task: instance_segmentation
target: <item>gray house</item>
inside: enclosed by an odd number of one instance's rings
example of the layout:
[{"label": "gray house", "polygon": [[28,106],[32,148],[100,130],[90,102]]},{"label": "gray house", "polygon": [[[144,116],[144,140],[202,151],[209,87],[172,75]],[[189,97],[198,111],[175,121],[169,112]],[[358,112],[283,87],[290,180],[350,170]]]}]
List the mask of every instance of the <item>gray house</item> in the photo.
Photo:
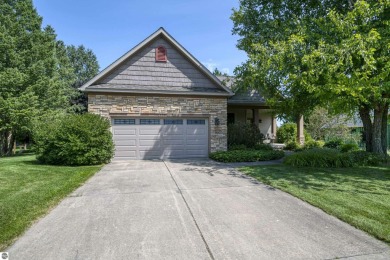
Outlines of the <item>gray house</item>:
[{"label": "gray house", "polygon": [[115,158],[133,159],[207,157],[209,152],[227,150],[227,122],[251,122],[257,124],[263,134],[274,135],[276,128],[275,121],[264,101],[256,92],[246,92],[235,95],[230,88],[226,86],[162,28],[160,28],[85,84],[81,88],[88,96],[88,112],[99,114],[109,119],[112,125],[112,131],[116,149]]}]

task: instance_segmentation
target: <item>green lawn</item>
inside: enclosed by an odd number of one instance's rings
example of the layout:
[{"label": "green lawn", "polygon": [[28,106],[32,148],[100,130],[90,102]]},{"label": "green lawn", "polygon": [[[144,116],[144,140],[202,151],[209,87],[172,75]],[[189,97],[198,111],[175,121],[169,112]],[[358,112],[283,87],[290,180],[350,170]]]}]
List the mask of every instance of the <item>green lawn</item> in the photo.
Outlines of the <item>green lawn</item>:
[{"label": "green lawn", "polygon": [[326,212],[380,239],[390,243],[390,167],[370,167],[325,169],[313,168],[298,168],[282,165],[268,166],[245,167],[240,170],[262,182],[287,192],[315,206],[320,208]]},{"label": "green lawn", "polygon": [[27,156],[18,156],[14,157],[0,158],[0,252],[8,246],[20,235],[37,219],[46,213],[53,207],[59,203],[64,197],[82,184],[90,177],[102,167],[100,166],[94,166],[72,167],[39,165],[32,154]]}]

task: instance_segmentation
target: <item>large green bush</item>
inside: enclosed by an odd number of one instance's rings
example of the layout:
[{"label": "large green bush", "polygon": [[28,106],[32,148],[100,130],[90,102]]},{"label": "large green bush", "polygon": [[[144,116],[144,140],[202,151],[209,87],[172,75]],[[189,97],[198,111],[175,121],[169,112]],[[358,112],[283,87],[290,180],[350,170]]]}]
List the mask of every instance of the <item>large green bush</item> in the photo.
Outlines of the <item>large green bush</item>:
[{"label": "large green bush", "polygon": [[354,164],[354,162],[349,154],[345,153],[341,153],[337,150],[333,149],[325,149],[327,148],[322,149],[314,148],[315,149],[306,150],[293,154],[287,157],[284,161],[285,164],[293,166],[304,167],[304,166],[309,167],[318,167],[322,168],[335,167],[352,167]]},{"label": "large green bush", "polygon": [[285,123],[277,129],[277,142],[280,143],[286,143],[293,142],[296,140],[297,132],[297,128],[296,124],[292,123]]},{"label": "large green bush", "polygon": [[[294,123],[285,123],[277,129],[277,142],[279,143],[283,143],[287,144],[288,143],[295,142],[297,138],[297,125]],[[305,141],[309,141],[313,138],[309,135],[305,129],[304,132]]]},{"label": "large green bush", "polygon": [[331,139],[325,142],[324,146],[325,148],[338,149],[344,144],[344,141],[340,138],[333,138],[335,139]]},{"label": "large green bush", "polygon": [[235,123],[237,124],[232,124],[228,125],[228,148],[243,145],[247,147],[248,148],[252,148],[256,145],[262,143],[264,139],[264,135],[260,132],[259,128],[253,125],[254,124],[239,123]]},{"label": "large green bush", "polygon": [[288,150],[293,151],[297,150],[301,148],[300,144],[296,141],[288,141],[285,146],[284,149],[284,150]]},{"label": "large green bush", "polygon": [[42,119],[36,124],[33,137],[38,160],[43,163],[61,165],[94,165],[109,162],[113,155],[114,147],[110,130],[110,124],[108,120],[101,117],[102,116],[87,113],[82,115],[71,114],[63,115],[59,117]]},{"label": "large green bush", "polygon": [[303,149],[309,149],[318,148],[322,148],[324,146],[324,142],[322,141],[308,140],[310,141],[305,142],[304,147],[303,145]]},{"label": "large green bush", "polygon": [[231,151],[223,151],[215,152],[210,154],[210,158],[217,161],[222,162],[249,162],[264,161],[280,159],[284,157],[284,152],[282,151],[270,150],[235,150]]},{"label": "large green bush", "polygon": [[342,167],[365,166],[375,166],[380,164],[384,162],[386,158],[378,154],[371,153],[363,151],[359,151],[347,152],[343,153],[336,149],[322,148],[324,149],[317,148],[313,148],[315,149],[305,150],[291,155],[284,160],[284,163],[288,165],[302,167],[318,167],[322,168],[335,167]]},{"label": "large green bush", "polygon": [[346,144],[342,144],[339,148],[341,152],[348,152],[357,151],[359,150],[359,146],[355,143],[344,143]]},{"label": "large green bush", "polygon": [[377,166],[387,161],[387,159],[385,156],[375,153],[368,152],[364,151],[353,151],[349,153],[348,153],[352,158],[354,162],[358,165],[363,166]]}]

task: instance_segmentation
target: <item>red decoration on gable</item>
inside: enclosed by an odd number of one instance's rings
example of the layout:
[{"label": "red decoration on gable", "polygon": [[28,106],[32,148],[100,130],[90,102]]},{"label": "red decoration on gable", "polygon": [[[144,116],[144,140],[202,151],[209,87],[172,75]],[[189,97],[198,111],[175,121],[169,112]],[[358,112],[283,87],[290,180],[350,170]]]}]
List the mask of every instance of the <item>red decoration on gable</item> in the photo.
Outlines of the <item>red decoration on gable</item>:
[{"label": "red decoration on gable", "polygon": [[162,46],[158,46],[160,47],[157,47],[155,51],[156,55],[155,54],[156,61],[165,62],[167,61],[167,53],[166,49]]}]

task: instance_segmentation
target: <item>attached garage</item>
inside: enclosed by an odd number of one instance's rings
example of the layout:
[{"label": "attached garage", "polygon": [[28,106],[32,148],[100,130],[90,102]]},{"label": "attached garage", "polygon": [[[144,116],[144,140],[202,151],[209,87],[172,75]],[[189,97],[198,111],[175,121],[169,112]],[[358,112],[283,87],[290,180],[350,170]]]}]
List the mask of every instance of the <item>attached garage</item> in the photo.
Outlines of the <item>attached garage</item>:
[{"label": "attached garage", "polygon": [[113,136],[115,144],[115,157],[118,159],[155,159],[178,158],[187,158],[208,157],[208,120],[205,118],[189,118],[185,119],[177,118],[114,118],[112,121]]},{"label": "attached garage", "polygon": [[161,28],[121,57],[80,88],[88,95],[88,111],[102,116],[110,120],[115,146],[115,159],[154,159],[208,157],[208,153],[227,149],[227,99],[233,95],[232,91],[228,88],[163,29]]}]

